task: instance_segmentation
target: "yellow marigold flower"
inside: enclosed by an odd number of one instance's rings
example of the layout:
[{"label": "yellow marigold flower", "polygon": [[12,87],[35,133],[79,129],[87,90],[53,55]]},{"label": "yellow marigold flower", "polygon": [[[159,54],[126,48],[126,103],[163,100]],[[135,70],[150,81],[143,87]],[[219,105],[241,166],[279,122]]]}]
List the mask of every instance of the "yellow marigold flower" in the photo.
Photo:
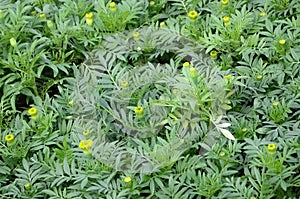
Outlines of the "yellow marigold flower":
[{"label": "yellow marigold flower", "polygon": [[259,16],[260,15],[262,17],[266,16],[266,14],[264,11],[260,12]]},{"label": "yellow marigold flower", "polygon": [[189,67],[190,65],[190,63],[188,62],[184,62],[183,65],[183,67]]},{"label": "yellow marigold flower", "polygon": [[276,152],[276,145],[274,144],[268,144],[268,147],[267,148],[269,152],[274,153]]},{"label": "yellow marigold flower", "polygon": [[116,7],[116,3],[115,2],[111,2],[109,5],[111,11],[114,12],[115,12],[117,8]]},{"label": "yellow marigold flower", "polygon": [[228,5],[228,0],[221,0],[222,5]]},{"label": "yellow marigold flower", "polygon": [[192,12],[191,10],[188,14],[189,18],[193,20],[197,18],[198,14],[194,9]]},{"label": "yellow marigold flower", "polygon": [[144,114],[143,113],[143,109],[144,110],[142,106],[137,106],[139,107],[135,107],[134,110],[135,114],[140,115]]},{"label": "yellow marigold flower", "polygon": [[280,43],[278,44],[284,45],[286,42],[286,40],[282,39],[278,41]]},{"label": "yellow marigold flower", "polygon": [[156,3],[153,1],[151,1],[148,3],[152,6]]},{"label": "yellow marigold flower", "polygon": [[27,183],[24,185],[25,189],[28,189],[26,190],[30,189],[31,185],[30,183]]},{"label": "yellow marigold flower", "polygon": [[87,151],[91,149],[93,144],[93,140],[81,140],[79,144],[79,148],[85,151]]},{"label": "yellow marigold flower", "polygon": [[93,13],[87,13],[85,16],[85,17],[90,19],[93,18]]},{"label": "yellow marigold flower", "polygon": [[46,19],[46,15],[43,13],[42,13],[39,15],[40,19]]},{"label": "yellow marigold flower", "polygon": [[109,5],[110,8],[115,8],[116,7],[116,3],[115,2],[111,2]]},{"label": "yellow marigold flower", "polygon": [[212,59],[216,59],[217,57],[217,51],[213,50],[210,52],[210,56]]},{"label": "yellow marigold flower", "polygon": [[223,19],[223,21],[225,24],[230,22],[230,17],[228,16],[224,16]]},{"label": "yellow marigold flower", "polygon": [[225,76],[224,75],[224,79],[230,80],[232,76],[230,74]]},{"label": "yellow marigold flower", "polygon": [[273,102],[273,106],[276,107],[279,105],[279,102],[275,101],[277,102]]},{"label": "yellow marigold flower", "polygon": [[125,177],[124,180],[124,182],[129,183],[132,181],[131,177]]},{"label": "yellow marigold flower", "polygon": [[92,25],[93,21],[93,13],[88,13],[85,15],[86,19],[86,24],[88,25]]},{"label": "yellow marigold flower", "polygon": [[5,137],[5,139],[8,144],[12,144],[14,141],[14,135],[12,134],[7,134]]},{"label": "yellow marigold flower", "polygon": [[38,112],[37,108],[33,108],[35,107],[28,109],[28,114],[32,116],[36,116]]},{"label": "yellow marigold flower", "polygon": [[10,41],[10,45],[13,47],[15,47],[17,44],[16,40],[14,39],[16,38],[11,38]]}]

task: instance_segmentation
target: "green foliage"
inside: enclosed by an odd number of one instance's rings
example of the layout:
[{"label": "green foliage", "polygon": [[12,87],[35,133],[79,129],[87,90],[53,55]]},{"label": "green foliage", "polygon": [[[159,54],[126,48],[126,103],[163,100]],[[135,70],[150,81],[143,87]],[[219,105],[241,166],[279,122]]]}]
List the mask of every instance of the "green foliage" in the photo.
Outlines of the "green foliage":
[{"label": "green foliage", "polygon": [[[0,198],[67,198],[90,199],[107,198],[190,199],[197,198],[294,199],[300,196],[299,158],[300,152],[300,37],[300,9],[298,0],[236,0],[220,1],[198,0],[111,1],[105,0],[89,1],[73,0],[1,0],[0,5],[0,117]],[[191,16],[191,11],[198,12],[196,17]]]}]

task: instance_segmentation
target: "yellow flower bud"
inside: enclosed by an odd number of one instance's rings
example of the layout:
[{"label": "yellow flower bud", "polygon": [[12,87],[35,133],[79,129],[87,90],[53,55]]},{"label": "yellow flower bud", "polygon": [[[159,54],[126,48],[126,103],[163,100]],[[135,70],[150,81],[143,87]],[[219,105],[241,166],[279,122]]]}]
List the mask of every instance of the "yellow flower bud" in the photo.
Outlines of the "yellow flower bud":
[{"label": "yellow flower bud", "polygon": [[224,6],[228,5],[228,0],[221,0],[222,5],[224,5]]},{"label": "yellow flower bud", "polygon": [[13,47],[15,47],[17,44],[16,40],[14,39],[16,38],[11,38],[10,41],[10,45]]},{"label": "yellow flower bud", "polygon": [[220,152],[219,155],[220,157],[224,157],[225,156],[225,152]]},{"label": "yellow flower bud", "polygon": [[92,19],[93,17],[93,13],[88,13],[84,16],[87,18]]},{"label": "yellow flower bud", "polygon": [[27,190],[31,188],[31,184],[30,183],[26,183],[24,186],[26,190],[27,188]]},{"label": "yellow flower bud", "polygon": [[150,6],[152,6],[156,3],[153,1],[151,1],[149,2]]},{"label": "yellow flower bud", "polygon": [[40,19],[46,19],[46,15],[43,13],[42,13],[39,15]]},{"label": "yellow flower bud", "polygon": [[275,103],[274,101],[272,105],[275,107],[277,107],[279,104],[280,103],[276,101]]},{"label": "yellow flower bud", "polygon": [[242,130],[242,132],[247,132],[248,130],[245,126]]},{"label": "yellow flower bud", "polygon": [[190,74],[192,78],[196,78],[197,76],[197,72],[196,68],[192,67],[189,69],[190,73]]},{"label": "yellow flower bud", "polygon": [[51,20],[47,20],[47,27],[50,29],[54,28],[52,27],[54,26],[52,21]]},{"label": "yellow flower bud", "polygon": [[266,16],[266,13],[262,11],[262,13],[261,11],[259,15],[262,17]]},{"label": "yellow flower bud", "polygon": [[138,33],[140,32],[134,32],[133,34],[133,38],[136,40],[138,40],[140,34]]},{"label": "yellow flower bud", "polygon": [[117,8],[116,7],[116,3],[115,2],[111,2],[109,5],[111,11],[114,12],[115,12]]},{"label": "yellow flower bud", "polygon": [[161,27],[165,26],[165,22],[160,22],[160,27]]},{"label": "yellow flower bud", "polygon": [[282,39],[278,41],[280,43],[278,44],[284,45],[286,42],[286,40]]},{"label": "yellow flower bud", "polygon": [[71,108],[74,104],[74,101],[72,100],[71,99],[68,103],[70,107],[71,105]]},{"label": "yellow flower bud", "polygon": [[135,114],[141,116],[139,115],[143,115],[143,110],[144,110],[142,106],[137,106],[139,107],[135,107],[134,110]]},{"label": "yellow flower bud", "polygon": [[93,19],[86,18],[86,24],[90,26],[93,24]]},{"label": "yellow flower bud", "polygon": [[217,57],[217,51],[213,50],[210,52],[210,56],[212,59],[216,59]]},{"label": "yellow flower bud", "polygon": [[223,19],[223,21],[225,24],[230,22],[230,17],[228,16],[224,16]]},{"label": "yellow flower bud", "polygon": [[232,76],[230,74],[225,76],[224,75],[224,79],[230,80]]},{"label": "yellow flower bud", "polygon": [[84,129],[83,134],[85,137],[89,137],[90,135],[90,131],[89,130],[85,130]]},{"label": "yellow flower bud", "polygon": [[125,177],[124,180],[124,182],[129,183],[132,181],[131,177]]},{"label": "yellow flower bud", "polygon": [[128,82],[126,81],[122,81],[121,84],[122,87],[125,88],[128,86]]},{"label": "yellow flower bud", "polygon": [[184,62],[183,65],[183,67],[189,67],[190,65],[190,63],[188,62]]},{"label": "yellow flower bud", "polygon": [[93,23],[93,13],[88,13],[85,15],[86,19],[86,24],[88,25],[92,25]]},{"label": "yellow flower bud", "polygon": [[264,77],[262,75],[258,75],[256,76],[257,80],[260,80]]}]

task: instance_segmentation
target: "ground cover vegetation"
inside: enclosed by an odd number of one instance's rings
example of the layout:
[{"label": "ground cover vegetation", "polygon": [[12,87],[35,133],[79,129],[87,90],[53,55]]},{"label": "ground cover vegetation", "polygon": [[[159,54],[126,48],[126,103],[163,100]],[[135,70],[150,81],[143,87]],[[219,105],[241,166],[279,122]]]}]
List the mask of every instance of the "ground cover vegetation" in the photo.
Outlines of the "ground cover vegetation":
[{"label": "ground cover vegetation", "polygon": [[0,5],[0,160],[0,198],[79,198],[105,198],[112,199],[131,198],[192,199],[196,198],[267,199],[283,198],[296,199],[300,194],[300,15],[300,4],[298,0],[128,0],[124,1],[92,0],[1,0]]}]

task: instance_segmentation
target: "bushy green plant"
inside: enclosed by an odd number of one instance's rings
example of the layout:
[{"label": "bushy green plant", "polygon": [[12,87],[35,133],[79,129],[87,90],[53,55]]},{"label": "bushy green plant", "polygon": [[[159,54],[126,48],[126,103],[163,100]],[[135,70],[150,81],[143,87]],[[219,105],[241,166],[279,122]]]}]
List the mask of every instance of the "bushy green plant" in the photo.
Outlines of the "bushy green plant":
[{"label": "bushy green plant", "polygon": [[0,4],[0,144],[0,198],[146,198],[187,198],[238,198],[253,199],[280,198],[293,199],[299,196],[300,104],[299,52],[300,12],[298,0],[261,0],[245,1],[229,0],[211,1],[207,0],[119,1],[97,0],[93,1],[67,0],[2,0]]}]

